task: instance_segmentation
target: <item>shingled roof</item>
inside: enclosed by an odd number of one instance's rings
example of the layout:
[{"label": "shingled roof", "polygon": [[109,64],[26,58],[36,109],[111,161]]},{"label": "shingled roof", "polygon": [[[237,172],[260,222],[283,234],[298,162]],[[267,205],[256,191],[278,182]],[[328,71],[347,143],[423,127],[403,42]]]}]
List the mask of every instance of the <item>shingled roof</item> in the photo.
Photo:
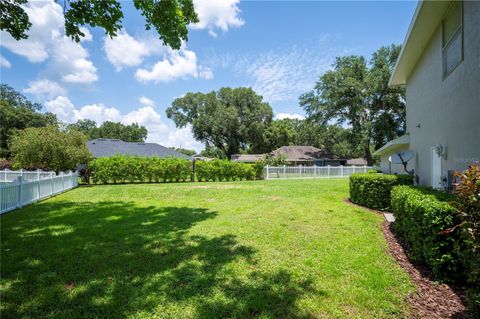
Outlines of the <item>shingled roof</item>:
[{"label": "shingled roof", "polygon": [[191,160],[191,157],[176,151],[155,143],[131,142],[126,142],[116,139],[97,138],[99,139],[94,139],[87,142],[87,146],[94,158],[105,157],[109,157],[117,154],[126,155],[133,155],[143,157],[151,157],[156,156],[162,158],[173,156],[174,157],[187,159]]},{"label": "shingled roof", "polygon": [[287,161],[295,161],[299,162],[303,161],[326,160],[333,160],[340,159],[339,157],[328,152],[324,150],[311,146],[283,146],[271,152],[275,156],[281,155],[285,156]]}]

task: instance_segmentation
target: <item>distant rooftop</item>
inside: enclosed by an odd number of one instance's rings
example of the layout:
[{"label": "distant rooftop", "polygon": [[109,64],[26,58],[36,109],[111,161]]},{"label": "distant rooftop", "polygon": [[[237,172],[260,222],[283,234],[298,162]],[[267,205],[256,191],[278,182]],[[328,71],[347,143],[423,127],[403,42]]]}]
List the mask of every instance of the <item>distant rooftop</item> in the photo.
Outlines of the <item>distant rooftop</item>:
[{"label": "distant rooftop", "polygon": [[156,156],[163,158],[172,156],[174,157],[187,159],[191,160],[191,157],[161,145],[154,143],[132,142],[126,142],[116,139],[97,138],[99,139],[94,139],[87,142],[87,146],[94,158],[105,157],[109,157],[118,154],[145,157],[152,157]]},{"label": "distant rooftop", "polygon": [[275,150],[271,153],[275,156],[281,155],[285,156],[287,161],[302,161],[325,160],[333,160],[340,159],[339,157],[330,153],[325,150],[321,149],[311,146],[283,146]]}]

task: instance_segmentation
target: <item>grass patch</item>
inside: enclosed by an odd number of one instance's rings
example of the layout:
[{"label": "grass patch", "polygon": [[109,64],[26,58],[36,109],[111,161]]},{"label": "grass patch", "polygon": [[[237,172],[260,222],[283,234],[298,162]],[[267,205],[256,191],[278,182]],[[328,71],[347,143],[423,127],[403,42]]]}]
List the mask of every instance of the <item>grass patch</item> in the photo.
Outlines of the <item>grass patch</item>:
[{"label": "grass patch", "polygon": [[342,200],[348,196],[348,179],[235,182],[197,184],[157,184],[111,185],[79,188],[1,217],[1,318],[53,317],[64,318],[88,317],[171,318],[346,318],[389,318],[408,317],[408,310],[404,298],[413,288],[407,276],[386,252],[387,246],[380,229],[383,217],[346,204]]}]

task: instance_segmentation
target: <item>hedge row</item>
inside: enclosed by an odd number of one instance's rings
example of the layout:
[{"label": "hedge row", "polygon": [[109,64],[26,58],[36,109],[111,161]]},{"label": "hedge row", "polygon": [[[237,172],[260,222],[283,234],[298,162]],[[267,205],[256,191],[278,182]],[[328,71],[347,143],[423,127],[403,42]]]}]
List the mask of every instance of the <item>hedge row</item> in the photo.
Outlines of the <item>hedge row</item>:
[{"label": "hedge row", "polygon": [[[89,163],[88,170],[91,180],[95,183],[105,183],[146,182],[165,182],[188,181],[192,180],[193,170],[192,162],[185,159],[172,158],[144,157],[116,155],[115,156],[98,158]],[[197,161],[195,165],[195,173],[197,180],[202,181],[254,180],[260,178],[263,170],[263,165],[259,164],[254,165],[241,163],[232,162],[224,160],[213,160],[211,161]]]},{"label": "hedge row", "polygon": [[427,265],[432,271],[436,278],[444,280],[453,280],[457,276],[462,274],[459,259],[455,248],[459,240],[459,236],[454,233],[449,234],[445,234],[444,231],[459,224],[459,221],[454,207],[448,203],[449,197],[447,194],[432,190],[427,188],[408,186],[398,186],[393,188],[392,193],[392,201],[391,205],[395,218],[393,226],[396,231],[402,238],[409,248],[408,253],[413,261]]},{"label": "hedge row", "polygon": [[190,161],[185,159],[171,158],[162,159],[157,157],[153,157],[147,158],[143,157],[115,155],[116,156],[98,158],[89,163],[89,168],[91,172],[91,177],[94,183],[141,182],[155,182],[178,181],[187,181],[191,179],[192,169]]},{"label": "hedge row", "polygon": [[374,209],[383,210],[389,210],[390,206],[392,187],[398,185],[413,185],[413,176],[407,175],[380,174],[372,173],[359,173],[350,175],[350,198],[352,202]]},{"label": "hedge row", "polygon": [[249,164],[228,161],[226,160],[212,160],[210,161],[204,161],[196,162],[195,169],[196,177],[198,181],[218,181],[241,180],[254,180],[256,177],[256,172],[253,165]]}]

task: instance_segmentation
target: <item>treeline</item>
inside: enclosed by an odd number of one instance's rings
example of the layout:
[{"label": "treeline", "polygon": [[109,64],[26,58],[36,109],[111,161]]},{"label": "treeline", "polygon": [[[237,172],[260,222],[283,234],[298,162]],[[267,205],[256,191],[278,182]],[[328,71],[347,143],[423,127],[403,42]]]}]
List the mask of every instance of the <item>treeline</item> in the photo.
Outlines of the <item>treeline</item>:
[{"label": "treeline", "polygon": [[92,160],[85,169],[81,171],[84,181],[103,184],[112,183],[158,182],[173,182],[197,180],[198,181],[222,181],[245,180],[252,180],[261,178],[263,167],[261,163],[255,165],[232,162],[225,160],[214,160],[206,162],[200,161],[193,163],[188,160],[170,157],[168,158],[127,156],[117,155],[116,156],[99,158]]},{"label": "treeline", "polygon": [[[14,135],[27,128],[44,128],[50,126],[58,127],[58,131],[67,132],[77,131],[85,135],[85,139],[104,138],[120,139],[125,141],[134,142],[144,142],[147,136],[148,132],[146,128],[135,123],[128,125],[107,121],[98,126],[96,122],[88,119],[84,120],[79,120],[75,123],[66,125],[59,120],[55,114],[47,112],[42,114],[42,105],[38,103],[34,103],[28,100],[25,96],[6,84],[0,84],[0,117],[1,121],[0,132],[0,158],[10,158],[12,154],[10,144]],[[49,130],[49,137],[53,133]],[[38,134],[43,131],[39,131]]]}]

